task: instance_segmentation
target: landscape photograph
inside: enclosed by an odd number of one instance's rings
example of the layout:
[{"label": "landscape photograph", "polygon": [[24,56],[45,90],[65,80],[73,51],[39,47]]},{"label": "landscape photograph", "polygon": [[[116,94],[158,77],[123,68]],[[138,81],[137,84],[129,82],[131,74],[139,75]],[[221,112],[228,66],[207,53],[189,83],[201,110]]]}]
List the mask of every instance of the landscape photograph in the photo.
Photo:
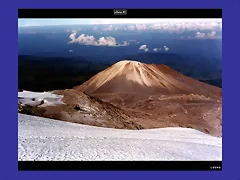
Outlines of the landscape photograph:
[{"label": "landscape photograph", "polygon": [[74,18],[70,19],[58,18],[18,18],[18,161],[222,161],[222,19],[167,18],[145,18]]}]

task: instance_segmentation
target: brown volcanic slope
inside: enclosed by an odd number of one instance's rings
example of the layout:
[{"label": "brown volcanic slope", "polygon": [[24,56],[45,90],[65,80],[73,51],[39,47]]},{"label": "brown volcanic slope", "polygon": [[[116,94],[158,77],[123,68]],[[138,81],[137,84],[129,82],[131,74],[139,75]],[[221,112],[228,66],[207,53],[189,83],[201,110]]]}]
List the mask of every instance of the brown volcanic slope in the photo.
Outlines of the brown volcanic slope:
[{"label": "brown volcanic slope", "polygon": [[142,126],[129,120],[129,116],[122,110],[118,108],[107,102],[104,102],[100,100],[85,94],[83,92],[72,89],[66,89],[64,90],[59,90],[53,91],[54,94],[58,94],[64,96],[62,100],[64,104],[53,106],[41,107],[37,107],[41,113],[36,115],[49,118],[61,120],[70,122],[91,125],[105,127],[124,129],[143,129]]},{"label": "brown volcanic slope", "polygon": [[96,75],[80,86],[73,88],[77,91],[82,91],[105,102],[109,102],[115,106],[121,108],[128,116],[131,122],[135,123],[144,128],[151,128],[175,126],[194,128],[207,133],[217,136],[221,136],[222,132],[222,102],[221,97],[222,91],[220,88],[209,85],[183,75],[164,65],[146,64],[135,61],[129,61],[125,60],[117,63]]}]

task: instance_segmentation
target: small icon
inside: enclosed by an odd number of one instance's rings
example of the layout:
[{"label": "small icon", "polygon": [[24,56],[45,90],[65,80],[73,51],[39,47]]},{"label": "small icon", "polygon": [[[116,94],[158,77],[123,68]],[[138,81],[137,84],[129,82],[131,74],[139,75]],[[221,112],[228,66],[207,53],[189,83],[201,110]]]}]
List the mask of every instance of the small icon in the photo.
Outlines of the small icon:
[{"label": "small icon", "polygon": [[114,15],[126,15],[127,14],[127,10],[114,10]]}]

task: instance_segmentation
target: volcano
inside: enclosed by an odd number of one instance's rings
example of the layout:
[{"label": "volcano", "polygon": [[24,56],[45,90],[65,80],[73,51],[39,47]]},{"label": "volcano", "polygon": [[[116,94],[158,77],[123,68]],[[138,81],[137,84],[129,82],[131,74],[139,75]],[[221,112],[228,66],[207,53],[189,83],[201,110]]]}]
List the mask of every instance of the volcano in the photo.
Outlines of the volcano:
[{"label": "volcano", "polygon": [[217,98],[221,95],[221,89],[201,82],[183,75],[165,65],[147,64],[142,63],[135,61],[124,60],[115,64],[94,76],[82,85],[74,88],[82,91],[92,95],[96,94],[115,93],[141,94],[150,95],[165,95],[188,94],[196,94],[206,96],[206,97]]},{"label": "volcano", "polygon": [[83,92],[101,100],[109,103],[123,110],[128,113],[131,120],[145,128],[172,127],[183,127],[192,128],[217,136],[221,136],[222,130],[222,89],[208,84],[207,84],[186,76],[172,69],[165,65],[147,64],[135,61],[123,60],[100,72],[81,85],[73,88],[76,90]]}]

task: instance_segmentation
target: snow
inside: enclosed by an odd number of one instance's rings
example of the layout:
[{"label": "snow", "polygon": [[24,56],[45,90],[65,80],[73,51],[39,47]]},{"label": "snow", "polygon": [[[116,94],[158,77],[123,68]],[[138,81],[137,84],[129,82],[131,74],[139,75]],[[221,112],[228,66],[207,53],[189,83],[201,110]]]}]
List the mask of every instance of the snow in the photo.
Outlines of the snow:
[{"label": "snow", "polygon": [[163,128],[143,130],[124,130],[98,127],[83,125],[44,118],[18,114],[18,160],[62,160],[60,161],[77,160],[164,160],[168,161],[175,160],[222,160],[222,138],[213,137],[193,129],[183,128]]},{"label": "snow", "polygon": [[[60,100],[64,97],[63,96],[54,94],[50,92],[38,92],[25,91],[21,92],[18,92],[18,103],[20,103],[24,105],[36,106],[40,105],[41,107],[48,106],[53,106],[59,104],[65,104]],[[41,103],[43,102],[42,106]]]}]

